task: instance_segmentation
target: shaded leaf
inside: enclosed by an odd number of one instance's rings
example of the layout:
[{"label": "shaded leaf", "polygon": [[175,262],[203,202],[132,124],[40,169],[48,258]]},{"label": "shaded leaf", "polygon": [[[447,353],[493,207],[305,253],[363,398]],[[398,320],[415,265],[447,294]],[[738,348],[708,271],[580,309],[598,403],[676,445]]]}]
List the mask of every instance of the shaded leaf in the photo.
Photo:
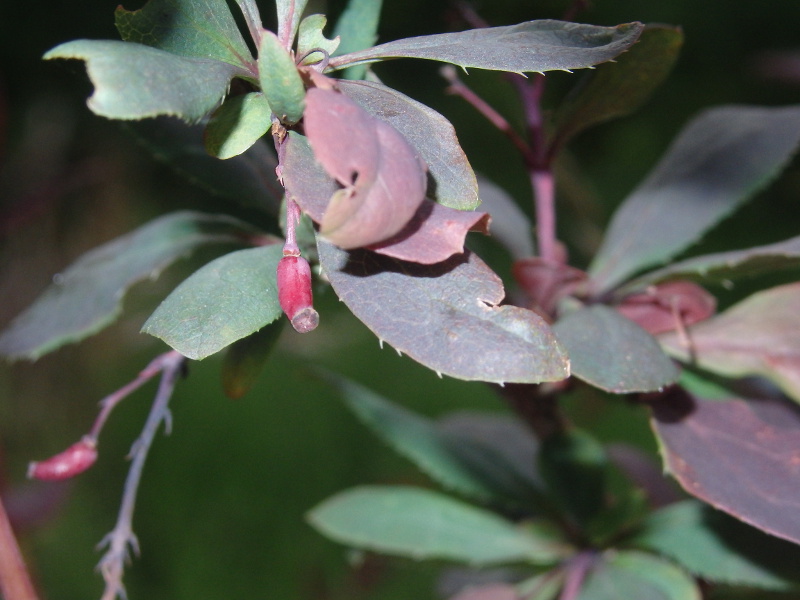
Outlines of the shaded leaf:
[{"label": "shaded leaf", "polygon": [[635,551],[613,551],[605,554],[593,566],[577,598],[579,600],[619,600],[624,597],[639,600],[701,600],[702,595],[694,580],[673,564],[653,555]]},{"label": "shaded leaf", "polygon": [[188,358],[199,360],[217,352],[234,342],[253,333],[278,318],[282,313],[279,305],[275,275],[278,262],[283,256],[280,243],[268,246],[248,249],[230,253],[207,264],[181,283],[161,304],[143,326],[142,331],[159,338]]},{"label": "shaded leaf", "polygon": [[491,215],[491,235],[510,252],[513,259],[520,259],[534,256],[533,238],[533,228],[529,217],[506,191],[485,177],[478,177],[479,195],[483,209]]},{"label": "shaded leaf", "polygon": [[189,126],[172,118],[160,118],[127,123],[126,127],[157,159],[167,163],[190,182],[212,193],[235,201],[243,205],[276,215],[284,190],[278,183],[275,173],[277,162],[274,152],[262,141],[257,142],[247,152],[227,160],[223,161],[209,155],[204,146],[204,126]]},{"label": "shaded leaf", "polygon": [[655,339],[637,325],[607,306],[594,305],[570,313],[556,323],[553,328],[559,340],[569,352],[572,375],[604,390],[616,393],[626,393],[659,390],[678,379],[678,372],[671,360],[666,356]]},{"label": "shaded leaf", "polygon": [[101,330],[113,322],[121,314],[123,297],[129,288],[137,282],[157,277],[166,267],[200,246],[215,243],[241,243],[257,232],[246,224],[230,217],[183,211],[161,217],[125,235],[92,250],[83,255],[62,273],[54,277],[54,283],[24,312],[13,321],[0,337],[0,353],[10,358],[25,358],[33,360],[66,344],[79,341]]},{"label": "shaded leaf", "polygon": [[493,513],[455,500],[436,492],[411,487],[391,486],[361,486],[335,495],[308,513],[308,521],[323,534],[339,542],[359,548],[418,559],[447,559],[475,565],[483,565],[522,561],[544,564],[551,563],[559,557],[552,552],[550,541],[538,539],[532,532],[516,526]]},{"label": "shaded leaf", "polygon": [[371,115],[390,124],[414,147],[427,166],[429,179],[427,194],[429,198],[445,206],[460,210],[474,210],[480,203],[476,177],[449,121],[439,113],[387,86],[378,83],[363,81],[340,81],[336,83],[343,93],[354,101]]},{"label": "shaded leaf", "polygon": [[654,551],[673,559],[695,575],[712,582],[756,587],[779,590],[792,588],[800,584],[800,574],[796,568],[800,563],[800,547],[771,536],[696,501],[688,500],[664,508],[650,515],[642,526],[642,530],[627,542],[636,546]]},{"label": "shaded leaf", "polygon": [[188,121],[197,121],[216,107],[226,94],[229,83],[233,77],[245,75],[240,69],[222,61],[178,56],[162,50],[139,44],[119,41],[95,40],[75,40],[57,46],[44,55],[45,59],[59,58],[85,60],[88,74],[95,88],[94,92],[87,102],[90,109],[100,116],[117,119],[139,119],[161,115],[176,116]]},{"label": "shaded leaf", "polygon": [[792,238],[772,244],[739,250],[704,255],[673,263],[663,268],[645,274],[630,282],[626,287],[641,287],[666,280],[679,279],[690,279],[704,283],[717,282],[784,269],[800,267],[800,236]]},{"label": "shaded leaf", "polygon": [[800,506],[800,408],[780,400],[745,400],[713,401],[693,397],[677,388],[673,392],[653,403],[652,424],[658,439],[665,467],[689,493],[734,516],[773,535],[795,542],[800,544],[800,522],[796,517]]},{"label": "shaded leaf", "polygon": [[641,269],[663,263],[696,242],[707,231],[768,183],[786,164],[800,141],[800,106],[774,108],[743,106],[724,106],[704,111],[687,125],[643,183],[631,193],[614,215],[603,243],[590,269],[599,290],[609,289]]},{"label": "shaded leaf", "polygon": [[632,23],[611,27],[604,27],[551,20],[537,20],[510,26],[494,27],[401,39],[334,58],[329,65],[334,68],[394,58],[416,58],[442,61],[466,68],[476,68],[516,72],[538,72],[584,68],[613,59],[636,42],[644,26],[640,23]]},{"label": "shaded leaf", "polygon": [[275,35],[269,31],[263,31],[259,50],[258,65],[260,86],[272,111],[280,121],[290,125],[298,122],[303,117],[305,90],[304,85],[296,66],[294,60]]},{"label": "shaded leaf", "polygon": [[345,252],[321,240],[318,246],[321,265],[338,296],[378,337],[431,369],[460,379],[499,382],[529,383],[560,380],[569,375],[569,361],[546,323],[533,312],[510,305],[498,306],[504,295],[501,280],[475,255],[468,252],[433,266],[422,266],[382,257],[368,251]]},{"label": "shaded leaf", "polygon": [[254,386],[266,363],[281,333],[283,321],[278,324],[270,325],[258,331],[231,344],[228,348],[223,361],[222,370],[222,382],[224,391],[227,396],[233,399],[241,398]]},{"label": "shaded leaf", "polygon": [[212,114],[205,131],[205,147],[209,153],[221,159],[228,159],[243,153],[248,149],[270,129],[272,111],[263,93],[252,92],[228,99]]},{"label": "shaded leaf", "polygon": [[386,123],[373,117],[344,95],[330,90],[311,88],[306,99],[305,130],[316,158],[330,175],[343,187],[332,196],[322,218],[320,232],[330,241],[344,248],[356,248],[383,241],[396,234],[408,223],[424,199],[426,186],[425,169],[415,151],[397,130]]},{"label": "shaded leaf", "polygon": [[754,294],[715,317],[694,325],[688,329],[689,347],[674,333],[662,334],[659,339],[664,349],[678,359],[718,374],[734,377],[749,375],[762,375],[781,387],[789,395],[800,403],[800,293],[800,282],[774,288]]},{"label": "shaded leaf", "polygon": [[327,22],[326,16],[319,14],[314,14],[304,18],[300,23],[298,33],[297,52],[297,56],[302,59],[302,64],[314,64],[319,62],[323,59],[323,55],[319,52],[309,55],[312,50],[323,50],[331,55],[335,52],[340,43],[338,35],[331,39],[324,38],[323,30]]},{"label": "shaded leaf", "polygon": [[254,61],[225,0],[148,0],[140,10],[129,11],[120,6],[115,10],[115,24],[123,40],[154,47],[180,56],[218,60],[246,70],[252,70]]},{"label": "shaded leaf", "polygon": [[[349,0],[347,6],[336,23],[335,34],[343,40],[337,51],[339,55],[369,48],[373,46],[377,39],[377,29],[383,0]],[[366,72],[366,65],[348,68],[342,73],[343,77],[354,80],[363,79]]]},{"label": "shaded leaf", "polygon": [[518,595],[514,586],[508,584],[498,583],[494,583],[481,586],[470,586],[449,600],[520,600],[520,596]]},{"label": "shaded leaf", "polygon": [[716,309],[716,298],[699,286],[689,281],[679,280],[649,286],[643,290],[625,296],[614,307],[618,312],[653,335],[675,330],[682,326],[688,326],[706,319],[713,315]]},{"label": "shaded leaf", "polygon": [[643,30],[637,42],[614,62],[604,64],[588,74],[560,105],[554,116],[555,123],[554,146],[559,147],[576,134],[594,125],[629,114],[644,103],[672,70],[683,42],[683,35],[680,28],[657,25],[648,25]]},{"label": "shaded leaf", "polygon": [[285,43],[286,47],[291,46],[298,28],[304,10],[307,4],[307,0],[276,0],[276,4],[278,20],[278,32],[282,43]]},{"label": "shaded leaf", "polygon": [[331,197],[341,188],[317,161],[306,137],[291,130],[284,141],[281,165],[281,174],[286,190],[286,194],[299,205],[303,212],[307,214],[317,223],[321,222]]}]

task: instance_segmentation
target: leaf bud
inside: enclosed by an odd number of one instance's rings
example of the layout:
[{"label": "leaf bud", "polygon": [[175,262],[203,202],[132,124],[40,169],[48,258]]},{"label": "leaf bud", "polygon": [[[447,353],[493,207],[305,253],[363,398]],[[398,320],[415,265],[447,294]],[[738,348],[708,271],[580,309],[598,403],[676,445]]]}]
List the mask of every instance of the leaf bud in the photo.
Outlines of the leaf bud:
[{"label": "leaf bud", "polygon": [[306,333],[315,329],[319,321],[319,315],[313,307],[310,266],[306,259],[300,256],[284,256],[279,262],[277,268],[277,286],[280,306],[290,321],[295,330],[301,333]]},{"label": "leaf bud", "polygon": [[38,479],[45,481],[53,481],[71,478],[83,472],[92,466],[97,458],[96,442],[94,438],[85,435],[81,440],[60,453],[44,461],[30,463],[27,474],[28,478]]}]

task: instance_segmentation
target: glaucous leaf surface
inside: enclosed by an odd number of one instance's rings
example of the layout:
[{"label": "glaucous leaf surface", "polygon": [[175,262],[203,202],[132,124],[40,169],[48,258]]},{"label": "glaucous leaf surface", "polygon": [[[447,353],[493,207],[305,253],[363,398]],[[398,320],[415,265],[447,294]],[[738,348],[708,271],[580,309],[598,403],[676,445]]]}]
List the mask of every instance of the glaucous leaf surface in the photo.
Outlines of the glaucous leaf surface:
[{"label": "glaucous leaf surface", "polygon": [[353,313],[381,339],[434,371],[460,379],[493,382],[533,383],[562,380],[569,375],[569,360],[545,321],[531,311],[510,305],[498,306],[504,296],[502,282],[477,256],[468,251],[436,265],[422,266],[390,259],[365,250],[347,252],[321,240],[318,245],[321,265],[337,294]]},{"label": "glaucous leaf surface", "polygon": [[449,121],[436,111],[387,86],[378,83],[365,81],[341,81],[336,82],[341,91],[373,116],[392,125],[416,150],[427,166],[429,180],[427,197],[445,206],[460,210],[474,210],[480,203],[476,177]]},{"label": "glaucous leaf surface", "polygon": [[550,20],[537,20],[509,26],[494,27],[401,39],[333,58],[330,64],[334,68],[394,58],[415,58],[435,60],[467,68],[476,68],[514,72],[538,72],[584,68],[613,59],[635,43],[644,27],[641,23],[630,23],[612,27],[605,27]]},{"label": "glaucous leaf surface", "polygon": [[162,115],[176,116],[187,121],[197,121],[214,109],[226,95],[231,78],[244,74],[240,68],[217,60],[180,56],[145,45],[127,42],[104,40],[75,40],[60,45],[47,52],[43,58],[79,59],[85,61],[88,74],[96,90],[86,103],[95,114],[114,119],[140,119]]},{"label": "glaucous leaf surface", "polygon": [[306,17],[300,22],[298,33],[297,50],[296,54],[299,59],[302,59],[302,64],[313,64],[319,62],[324,58],[323,54],[319,52],[309,55],[312,50],[323,50],[331,55],[335,52],[340,43],[340,39],[337,35],[332,39],[327,39],[322,32],[327,22],[326,16],[319,14],[314,14]]},{"label": "glaucous leaf surface", "polygon": [[[374,45],[377,40],[377,29],[383,0],[350,0],[336,24],[334,34],[342,38],[342,42],[338,49],[339,55],[369,48]],[[366,72],[366,64],[347,69],[341,75],[345,78],[355,80],[363,79]]]},{"label": "glaucous leaf surface", "polygon": [[724,376],[739,377],[749,375],[761,375],[774,382],[796,401],[800,402],[800,282],[768,289],[750,296],[717,316],[694,325],[688,328],[689,348],[676,333],[662,334],[659,338],[663,348],[672,356],[695,366]]},{"label": "glaucous leaf surface", "polygon": [[128,289],[137,282],[157,277],[166,267],[196,248],[213,243],[241,243],[257,232],[245,223],[226,216],[184,211],[163,216],[125,235],[92,250],[81,256],[67,269],[54,277],[54,283],[24,312],[16,318],[0,336],[0,354],[10,358],[24,358],[33,360],[66,344],[79,341],[101,330],[113,322],[122,311],[122,300]]},{"label": "glaucous leaf surface", "polygon": [[418,559],[444,559],[479,565],[524,561],[547,565],[558,559],[558,554],[552,551],[550,539],[540,540],[534,532],[519,527],[491,512],[461,502],[439,493],[418,488],[399,486],[361,486],[335,495],[312,510],[307,517],[310,523],[323,534],[337,541],[357,548]]},{"label": "glaucous leaf surface", "polygon": [[148,0],[140,10],[128,11],[120,5],[115,12],[115,24],[124,41],[147,45],[181,56],[222,61],[244,70],[252,70],[254,61],[225,0]]},{"label": "glaucous leaf surface", "polygon": [[301,21],[301,18],[307,4],[307,0],[276,0],[277,13],[278,19],[278,34],[281,42],[287,50],[291,46]]},{"label": "glaucous leaf surface", "polygon": [[264,95],[258,92],[251,92],[230,98],[223,103],[212,115],[205,129],[205,147],[210,154],[221,159],[228,159],[241,154],[251,147],[254,143],[270,130],[272,110]]},{"label": "glaucous leaf surface", "polygon": [[505,247],[514,259],[523,259],[534,255],[533,238],[533,228],[529,217],[506,191],[485,177],[479,176],[478,180],[479,192],[482,208],[491,215],[491,236]]},{"label": "glaucous leaf surface", "polygon": [[398,131],[388,124],[372,116],[343,94],[331,90],[311,88],[306,95],[305,131],[316,158],[328,174],[344,187],[330,198],[320,224],[320,233],[328,240],[343,248],[356,248],[384,241],[400,232],[413,217],[425,197],[427,182],[425,168],[415,150]]},{"label": "glaucous leaf surface", "polygon": [[276,159],[274,152],[261,140],[244,153],[224,161],[209,155],[204,146],[204,127],[200,125],[191,126],[171,118],[159,118],[126,123],[126,129],[159,160],[168,164],[191,183],[219,196],[235,201],[239,204],[275,215],[278,211],[283,193],[275,175]]},{"label": "glaucous leaf surface", "polygon": [[559,147],[576,134],[594,125],[629,114],[644,103],[672,70],[683,42],[683,35],[680,28],[657,25],[647,25],[636,43],[614,61],[599,66],[594,70],[584,75],[584,78],[559,106],[554,116],[555,125],[554,144]]},{"label": "glaucous leaf surface", "polygon": [[272,111],[279,120],[287,124],[297,123],[303,116],[305,91],[303,82],[292,57],[273,33],[269,31],[262,31],[258,61],[259,80],[262,91]]},{"label": "glaucous leaf surface", "polygon": [[280,243],[230,253],[207,264],[181,283],[161,304],[145,323],[141,331],[159,338],[188,358],[200,360],[259,330],[281,316],[275,275],[278,262],[283,256]]},{"label": "glaucous leaf surface", "polygon": [[360,418],[362,422],[396,451],[414,463],[424,472],[443,486],[466,496],[485,502],[499,502],[508,505],[509,501],[518,507],[530,505],[530,501],[541,495],[533,483],[521,474],[506,458],[485,444],[480,444],[469,438],[442,427],[436,422],[402,407],[349,380],[326,373],[322,375],[337,388],[348,407]]},{"label": "glaucous leaf surface", "polygon": [[704,283],[717,282],[800,266],[800,236],[772,244],[739,250],[703,255],[676,262],[657,270],[649,272],[626,284],[625,288],[643,287],[666,280],[679,279],[690,279]]},{"label": "glaucous leaf surface", "polygon": [[637,325],[610,308],[602,305],[594,305],[574,311],[558,321],[553,327],[557,337],[569,353],[572,375],[604,390],[616,393],[655,391],[677,381],[678,371],[653,337]]},{"label": "glaucous leaf surface", "polygon": [[254,386],[266,363],[281,333],[283,323],[279,321],[233,343],[228,348],[223,359],[222,372],[222,378],[223,390],[228,397],[234,399],[241,398]]},{"label": "glaucous leaf surface", "polygon": [[620,600],[621,598],[641,600],[701,600],[702,595],[697,585],[691,577],[672,563],[656,556],[641,551],[610,551],[600,557],[590,571],[576,600]]},{"label": "glaucous leaf surface", "polygon": [[685,127],[647,178],[632,192],[615,213],[600,249],[590,269],[598,291],[610,289],[642,269],[663,263],[695,243],[708,230],[731,213],[771,180],[786,164],[800,141],[800,106],[774,108],[732,105],[708,109],[695,118]]},{"label": "glaucous leaf surface", "polygon": [[692,396],[676,387],[672,393],[657,400],[652,406],[652,424],[658,440],[665,467],[690,494],[768,533],[800,544],[800,522],[796,517],[800,508],[800,409],[786,401],[767,399],[712,401]]},{"label": "glaucous leaf surface", "polygon": [[800,563],[800,547],[762,532],[697,501],[687,500],[666,507],[650,515],[643,524],[641,531],[625,543],[659,553],[673,559],[693,574],[711,582],[779,590],[800,586],[800,573],[797,568]]}]

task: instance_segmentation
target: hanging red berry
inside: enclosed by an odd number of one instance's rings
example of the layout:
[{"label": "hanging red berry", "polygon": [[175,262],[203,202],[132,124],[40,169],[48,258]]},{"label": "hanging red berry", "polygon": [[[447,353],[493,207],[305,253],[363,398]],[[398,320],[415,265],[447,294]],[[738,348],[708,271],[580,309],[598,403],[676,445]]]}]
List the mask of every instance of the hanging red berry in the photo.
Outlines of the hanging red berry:
[{"label": "hanging red berry", "polygon": [[64,451],[44,461],[30,463],[27,474],[29,478],[50,481],[67,479],[82,473],[93,465],[97,458],[96,442],[93,438],[86,436],[79,442],[74,444]]},{"label": "hanging red berry", "polygon": [[310,266],[306,259],[300,256],[289,256],[282,257],[277,266],[277,282],[279,301],[282,310],[290,320],[295,330],[301,333],[309,332],[317,327],[319,320],[319,315],[313,307]]}]

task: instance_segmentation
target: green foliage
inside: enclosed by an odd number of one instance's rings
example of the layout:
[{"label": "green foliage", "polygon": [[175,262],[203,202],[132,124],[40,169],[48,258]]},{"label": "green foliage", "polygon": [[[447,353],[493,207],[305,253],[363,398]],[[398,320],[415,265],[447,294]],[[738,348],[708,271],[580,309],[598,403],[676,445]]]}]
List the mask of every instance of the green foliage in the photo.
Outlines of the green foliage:
[{"label": "green foliage", "polygon": [[247,150],[261,138],[271,127],[270,117],[272,110],[264,94],[256,91],[233,97],[224,102],[212,115],[205,130],[205,146],[209,153],[221,159],[227,159],[241,154]]},{"label": "green foliage", "polygon": [[[346,8],[336,23],[335,35],[343,40],[338,49],[338,55],[359,51],[372,47],[377,39],[377,31],[380,13],[382,5],[382,0],[350,0]],[[344,70],[342,74],[344,78],[354,80],[363,79],[367,69],[366,65],[360,65]]]},{"label": "green foliage", "polygon": [[275,35],[266,30],[262,35],[258,60],[260,86],[273,112],[279,120],[288,124],[293,124],[299,121],[303,114],[305,90],[294,61]]},{"label": "green foliage", "polygon": [[340,39],[338,35],[331,39],[324,38],[323,30],[327,22],[325,15],[315,14],[304,18],[300,23],[298,31],[297,54],[298,58],[302,58],[302,64],[313,64],[321,61],[323,57],[319,52],[311,53],[315,50],[322,50],[332,56],[340,44]]}]

